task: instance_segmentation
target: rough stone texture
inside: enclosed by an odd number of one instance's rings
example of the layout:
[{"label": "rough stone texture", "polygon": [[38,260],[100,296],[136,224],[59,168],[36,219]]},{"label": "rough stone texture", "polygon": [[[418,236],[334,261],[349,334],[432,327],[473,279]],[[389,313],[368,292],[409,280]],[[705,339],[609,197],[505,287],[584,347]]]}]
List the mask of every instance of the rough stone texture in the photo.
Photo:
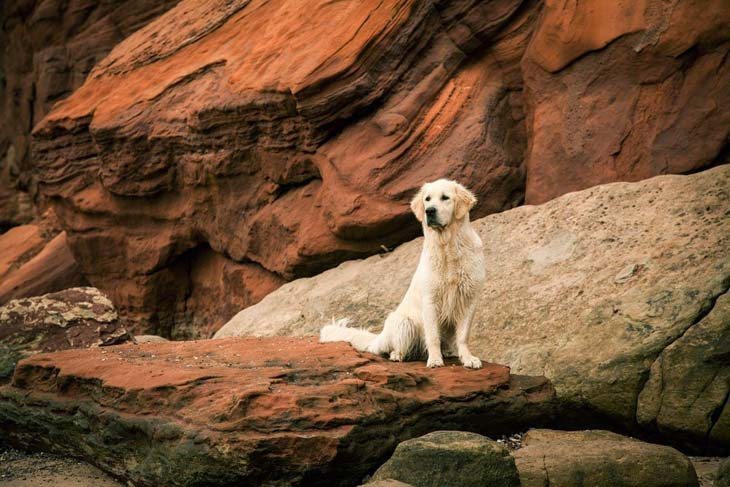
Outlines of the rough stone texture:
[{"label": "rough stone texture", "polygon": [[[41,248],[39,252],[14,270],[10,270],[2,276],[0,283],[0,305],[12,299],[36,296],[50,292],[54,292],[69,288],[88,284],[81,272],[68,246],[65,232],[61,232]],[[30,252],[22,252],[17,260],[21,260],[39,247],[34,245]],[[12,251],[16,254],[25,248],[26,244],[22,243]],[[3,235],[0,240],[5,240]]]},{"label": "rough stone texture", "polygon": [[135,335],[134,340],[138,343],[157,343],[168,342],[169,340],[159,336],[153,335]]},{"label": "rough stone texture", "polygon": [[389,460],[379,468],[373,476],[374,480],[396,479],[420,487],[441,487],[449,485],[468,487],[498,486],[503,487],[520,487],[520,482],[514,460],[507,449],[495,441],[474,433],[458,431],[438,431],[400,443]]},{"label": "rough stone texture", "polygon": [[674,436],[688,435],[693,436],[702,431],[706,431],[710,443],[730,445],[730,409],[726,404],[730,395],[730,292],[719,297],[706,315],[663,351],[652,365],[648,381],[639,396],[637,408],[637,419],[643,425]]},{"label": "rough stone texture", "polygon": [[68,457],[52,455],[43,452],[31,454],[7,448],[0,444],[0,487],[130,487],[108,476],[95,467]]},{"label": "rough stone texture", "polygon": [[[51,197],[68,233],[73,250],[90,282],[107,292],[126,318],[137,323],[136,332],[195,337],[198,323],[220,324],[288,279],[317,273],[348,258],[371,254],[415,236],[419,230],[406,203],[423,181],[447,175],[466,181],[483,198],[475,212],[481,215],[520,204],[524,177],[522,162],[525,143],[519,63],[538,12],[537,2],[520,0],[435,2],[392,0],[381,2],[198,1],[184,0],[174,9],[129,37],[97,65],[83,86],[57,106],[34,130],[34,153],[44,194]],[[209,286],[219,295],[238,296],[238,310],[222,308],[194,285],[209,268],[206,259],[233,269]]]},{"label": "rough stone texture", "polygon": [[541,203],[565,193],[612,181],[635,181],[659,174],[683,173],[729,161],[730,116],[730,64],[727,59],[730,42],[730,11],[725,0],[652,0],[609,2],[601,0],[548,0],[522,61],[529,146],[526,156],[527,175],[526,201],[533,204]]},{"label": "rough stone texture", "polygon": [[36,182],[30,155],[31,129],[51,109],[52,105],[80,86],[93,66],[107,54],[115,44],[177,3],[177,0],[72,1],[58,0],[5,0],[0,5],[0,17],[2,24],[0,31],[0,146],[0,233],[5,228],[30,221],[35,213],[31,200],[36,192]]},{"label": "rough stone texture", "polygon": [[[674,424],[681,424],[680,439],[703,447],[722,440],[728,415],[725,348],[727,344],[726,298],[720,299],[730,286],[730,166],[726,165],[690,176],[663,176],[638,183],[616,183],[566,195],[541,206],[524,206],[474,222],[486,246],[487,282],[478,307],[472,334],[472,349],[483,359],[509,364],[514,372],[548,376],[569,407],[589,410],[629,426],[635,425],[637,401],[642,390],[642,421],[653,432],[651,405],[657,397],[667,397],[659,416],[659,433],[674,435]],[[350,317],[355,324],[377,329],[403,296],[417,264],[421,239],[403,245],[391,253],[345,263],[318,276],[288,283],[256,305],[242,311],[215,335],[294,335],[315,333],[332,318]],[[679,368],[661,377],[674,383],[656,387],[663,350],[674,351],[666,358]],[[699,400],[691,403],[677,397],[675,393],[688,385]],[[701,357],[695,350],[705,339],[714,341]]]},{"label": "rough stone texture", "polygon": [[68,289],[60,292],[24,299],[13,300],[0,308],[0,382],[5,382],[12,374],[18,360],[35,353],[113,344],[133,339],[119,323],[117,313],[109,299],[93,287]]},{"label": "rough stone texture", "polygon": [[423,363],[392,363],[369,354],[360,354],[343,343],[319,344],[315,338],[279,337],[136,344],[34,355],[18,364],[11,384],[0,388],[0,423],[9,442],[22,447],[39,447],[81,457],[108,472],[142,485],[309,485],[354,485],[380,465],[401,441],[426,433],[436,423],[448,429],[469,429],[484,433],[499,429],[519,428],[552,415],[554,391],[545,379],[510,375],[507,367],[490,364],[478,371],[466,371],[460,365],[428,370]]},{"label": "rough stone texture", "polygon": [[700,487],[714,487],[718,478],[719,471],[722,464],[725,459],[721,457],[707,456],[689,456],[689,458],[692,463],[696,473]]},{"label": "rough stone texture", "polygon": [[723,460],[720,466],[717,475],[715,482],[715,487],[730,487],[730,458]]},{"label": "rough stone texture", "polygon": [[522,448],[516,451],[514,455],[522,487],[542,487],[546,485],[554,485],[564,487],[690,487],[699,485],[693,466],[687,457],[671,447],[647,443],[606,431],[595,430],[581,431],[531,430],[525,435]]}]

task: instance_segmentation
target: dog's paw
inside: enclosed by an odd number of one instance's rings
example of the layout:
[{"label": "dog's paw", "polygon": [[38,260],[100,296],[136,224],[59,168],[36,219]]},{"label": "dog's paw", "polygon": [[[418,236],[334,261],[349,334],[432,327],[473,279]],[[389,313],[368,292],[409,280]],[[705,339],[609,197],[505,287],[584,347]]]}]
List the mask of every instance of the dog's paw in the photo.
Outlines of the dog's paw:
[{"label": "dog's paw", "polygon": [[462,359],[461,360],[463,366],[467,368],[478,369],[482,368],[482,363],[480,359],[474,356],[469,356]]},{"label": "dog's paw", "polygon": [[442,357],[438,357],[434,358],[435,357],[429,357],[427,361],[427,367],[431,368],[440,367],[444,366],[443,358]]},{"label": "dog's paw", "polygon": [[398,351],[391,351],[389,359],[392,361],[401,362],[403,361],[403,353]]}]

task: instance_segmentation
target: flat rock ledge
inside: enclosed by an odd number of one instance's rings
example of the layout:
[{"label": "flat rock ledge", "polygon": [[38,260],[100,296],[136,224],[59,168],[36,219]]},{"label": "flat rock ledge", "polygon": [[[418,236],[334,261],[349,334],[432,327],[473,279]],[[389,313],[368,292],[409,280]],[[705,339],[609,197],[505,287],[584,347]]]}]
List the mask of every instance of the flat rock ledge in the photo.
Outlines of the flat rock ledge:
[{"label": "flat rock ledge", "polygon": [[18,447],[54,451],[82,458],[110,473],[138,485],[180,486],[255,485],[356,485],[386,460],[398,443],[436,429],[461,429],[490,435],[551,420],[556,398],[551,384],[543,377],[511,376],[508,367],[490,364],[475,372],[454,364],[438,369],[428,369],[423,362],[395,363],[356,351],[344,343],[318,344],[315,338],[274,337],[135,344],[95,349],[73,350],[35,355],[18,363],[11,383],[0,388],[0,428],[9,442]]}]

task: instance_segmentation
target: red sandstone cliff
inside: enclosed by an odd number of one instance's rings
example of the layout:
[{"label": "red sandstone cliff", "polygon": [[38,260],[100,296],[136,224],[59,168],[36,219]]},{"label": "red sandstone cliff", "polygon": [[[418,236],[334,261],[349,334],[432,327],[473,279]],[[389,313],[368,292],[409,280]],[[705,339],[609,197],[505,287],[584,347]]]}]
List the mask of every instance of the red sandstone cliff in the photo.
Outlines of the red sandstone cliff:
[{"label": "red sandstone cliff", "polygon": [[415,236],[419,231],[405,203],[423,181],[444,176],[464,181],[481,197],[475,218],[526,202],[540,203],[568,191],[615,180],[636,180],[658,174],[688,172],[727,161],[730,11],[721,1],[578,2],[501,0],[338,2],[183,0],[173,9],[131,35],[99,62],[81,87],[59,104],[35,127],[32,148],[33,172],[67,232],[71,248],[86,278],[109,295],[124,316],[142,330],[174,336],[206,335],[239,309],[258,300],[286,280],[316,273],[349,258],[370,254]]}]

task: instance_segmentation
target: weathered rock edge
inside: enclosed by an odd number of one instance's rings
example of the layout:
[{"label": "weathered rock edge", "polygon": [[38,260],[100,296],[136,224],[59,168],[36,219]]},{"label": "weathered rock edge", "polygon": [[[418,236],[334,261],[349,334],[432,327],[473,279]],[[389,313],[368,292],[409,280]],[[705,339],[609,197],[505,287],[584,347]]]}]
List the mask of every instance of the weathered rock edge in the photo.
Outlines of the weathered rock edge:
[{"label": "weathered rock edge", "polygon": [[280,338],[252,338],[134,345],[40,354],[18,363],[12,384],[0,388],[0,426],[8,443],[24,448],[38,448],[80,457],[110,473],[140,485],[177,486],[268,485],[354,485],[383,462],[399,442],[438,429],[464,429],[489,435],[533,424],[548,423],[553,414],[555,393],[546,378],[510,375],[507,367],[491,364],[476,372],[457,366],[428,370],[423,363],[392,363],[369,354],[361,354],[344,344],[318,344],[314,338]]}]

